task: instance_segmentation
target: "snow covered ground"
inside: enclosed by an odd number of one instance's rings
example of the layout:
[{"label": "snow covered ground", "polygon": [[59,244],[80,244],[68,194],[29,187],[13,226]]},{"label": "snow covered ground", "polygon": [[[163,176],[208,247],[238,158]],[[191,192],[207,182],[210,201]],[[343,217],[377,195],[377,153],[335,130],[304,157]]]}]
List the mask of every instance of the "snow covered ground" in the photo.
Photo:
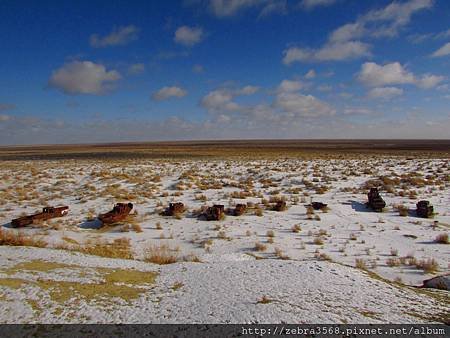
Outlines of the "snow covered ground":
[{"label": "snow covered ground", "polygon": [[[230,260],[217,263],[178,263],[162,266],[134,261],[102,258],[46,249],[7,247],[0,247],[1,256],[10,258],[2,261],[0,269],[2,294],[0,312],[1,321],[8,323],[159,323],[373,323],[411,323],[441,321],[446,316],[448,308],[446,291],[426,291],[393,285],[369,276],[366,272],[326,261],[250,260]],[[128,278],[137,272],[143,270],[148,278]],[[107,275],[119,271],[127,271],[125,275],[110,279]],[[105,281],[117,286],[117,290],[104,289]],[[155,281],[151,283],[152,275],[156,275]],[[138,290],[137,294],[127,289]]]},{"label": "snow covered ground", "polygon": [[[0,322],[215,322],[337,322],[406,322],[429,321],[439,317],[448,302],[448,292],[426,292],[401,285],[420,285],[424,279],[450,272],[450,245],[437,242],[450,230],[450,167],[448,159],[431,159],[373,156],[362,159],[336,158],[305,161],[298,159],[220,160],[79,160],[3,162],[0,171],[0,221],[2,234],[20,234],[41,242],[45,248],[0,246]],[[70,205],[69,216],[19,229],[10,228],[10,220],[24,214],[30,214],[47,205]],[[222,221],[206,221],[194,217],[195,211],[205,205],[222,204],[231,208],[238,203],[246,203],[249,207],[243,216],[226,216]],[[115,226],[100,228],[95,216],[111,209],[115,202],[134,202],[136,214]],[[128,260],[89,256],[76,252],[100,243],[113,243],[115,239],[129,244]],[[364,207],[370,184],[379,186],[388,207],[381,214]],[[167,265],[149,264],[149,248],[162,247],[180,262]],[[180,217],[164,217],[158,213],[172,201],[183,202],[189,210]],[[421,199],[430,200],[437,215],[429,219],[417,218],[414,205]],[[312,201],[328,203],[328,210],[307,214],[307,205]],[[280,212],[269,210],[277,199],[286,199],[288,210]],[[92,283],[103,285],[103,297],[97,297]],[[405,216],[399,216],[398,204],[409,209]],[[55,263],[47,268],[39,260]],[[131,276],[123,271],[137,268]],[[381,280],[377,275],[396,283]]]}]

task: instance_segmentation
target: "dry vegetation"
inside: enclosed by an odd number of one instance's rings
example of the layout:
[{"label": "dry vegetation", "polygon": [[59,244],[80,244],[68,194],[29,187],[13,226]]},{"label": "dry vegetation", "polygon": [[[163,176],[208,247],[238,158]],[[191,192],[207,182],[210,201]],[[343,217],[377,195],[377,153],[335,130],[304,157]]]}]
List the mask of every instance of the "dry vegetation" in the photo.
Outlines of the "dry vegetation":
[{"label": "dry vegetation", "polygon": [[[292,145],[264,146],[252,149],[241,146],[230,149],[223,145],[178,146],[164,145],[157,149],[133,149],[135,156],[130,155],[131,149],[89,149],[90,158],[72,160],[65,150],[56,151],[59,160],[3,161],[0,171],[0,200],[5,201],[0,210],[0,220],[5,226],[0,229],[0,245],[34,246],[73,250],[104,257],[138,259],[160,264],[167,264],[182,261],[200,261],[203,254],[231,254],[260,252],[259,258],[334,260],[360,268],[395,274],[404,268],[417,269],[427,273],[447,272],[440,255],[434,256],[433,251],[442,251],[449,242],[448,234],[449,212],[444,200],[450,190],[450,170],[447,153],[413,152],[397,153],[383,149],[371,149],[363,152],[347,148],[327,150],[311,146],[301,148]],[[70,204],[70,215],[18,230],[6,228],[12,218],[38,211],[47,204],[57,205]],[[116,225],[100,228],[96,219],[99,213],[109,209],[117,202],[132,202],[136,207],[136,213]],[[214,204],[223,204],[226,210],[232,210],[238,204],[246,205],[246,213],[238,218],[228,213],[225,219],[210,223],[197,217]],[[369,187],[378,187],[389,205],[382,215],[369,212],[364,205]],[[416,219],[415,204],[419,199],[433,199],[440,209],[434,220]],[[160,214],[169,203],[180,201],[189,207],[186,212],[165,218]],[[323,201],[332,206],[315,211],[310,205],[312,201]],[[20,153],[9,151],[0,155],[21,157]],[[413,249],[417,258],[401,256]],[[45,150],[29,150],[42,156]],[[126,152],[126,156],[112,156],[117,153]],[[193,252],[185,257],[181,252]],[[279,211],[275,210],[278,202],[281,206]]]}]

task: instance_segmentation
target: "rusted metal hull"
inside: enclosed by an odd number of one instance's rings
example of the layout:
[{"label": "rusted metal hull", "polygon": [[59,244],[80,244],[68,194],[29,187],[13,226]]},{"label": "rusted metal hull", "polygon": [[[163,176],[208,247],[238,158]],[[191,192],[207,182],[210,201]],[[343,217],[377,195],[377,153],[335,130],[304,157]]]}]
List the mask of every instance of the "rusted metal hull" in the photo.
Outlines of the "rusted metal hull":
[{"label": "rusted metal hull", "polygon": [[416,211],[418,217],[427,218],[432,217],[434,212],[434,208],[430,203],[429,201],[423,200],[421,201],[419,201],[416,205],[417,210]]},{"label": "rusted metal hull", "polygon": [[327,204],[320,202],[313,202],[312,201],[311,206],[314,210],[319,210],[323,209],[327,207]]},{"label": "rusted metal hull", "polygon": [[111,224],[124,220],[129,214],[133,208],[133,204],[131,203],[117,203],[112,210],[107,213],[98,215],[98,219],[105,225],[106,224]]},{"label": "rusted metal hull", "polygon": [[25,216],[15,219],[11,220],[11,227],[23,227],[32,224],[36,222],[48,220],[54,218],[61,217],[65,216],[68,212],[69,208],[68,206],[64,206],[60,207],[45,207],[42,212],[33,215]]},{"label": "rusted metal hull", "polygon": [[184,213],[185,209],[184,204],[180,202],[176,202],[178,203],[169,203],[169,207],[164,210],[162,214],[164,216],[175,216],[175,215]]},{"label": "rusted metal hull", "polygon": [[287,207],[287,205],[285,201],[279,201],[273,206],[273,210],[275,211],[282,212],[280,211],[285,211]]},{"label": "rusted metal hull", "polygon": [[386,205],[385,201],[383,200],[379,194],[378,189],[372,187],[368,194],[368,201],[366,205],[376,212],[381,212]]},{"label": "rusted metal hull", "polygon": [[233,212],[234,216],[239,216],[243,215],[246,211],[247,207],[245,204],[237,204]]},{"label": "rusted metal hull", "polygon": [[213,205],[212,207],[208,207],[205,213],[200,216],[203,216],[206,220],[211,221],[216,221],[220,220],[224,217],[225,213],[224,205]]}]

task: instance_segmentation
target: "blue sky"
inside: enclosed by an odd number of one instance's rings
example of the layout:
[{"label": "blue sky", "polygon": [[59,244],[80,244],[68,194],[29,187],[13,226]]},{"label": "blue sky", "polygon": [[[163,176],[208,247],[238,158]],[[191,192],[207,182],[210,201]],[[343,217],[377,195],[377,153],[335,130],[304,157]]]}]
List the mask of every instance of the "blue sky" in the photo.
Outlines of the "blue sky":
[{"label": "blue sky", "polygon": [[173,1],[24,1],[2,0],[0,7],[0,144],[27,144],[202,139],[266,138],[448,138],[450,134],[450,2],[443,0],[364,1],[356,0],[195,0]]}]

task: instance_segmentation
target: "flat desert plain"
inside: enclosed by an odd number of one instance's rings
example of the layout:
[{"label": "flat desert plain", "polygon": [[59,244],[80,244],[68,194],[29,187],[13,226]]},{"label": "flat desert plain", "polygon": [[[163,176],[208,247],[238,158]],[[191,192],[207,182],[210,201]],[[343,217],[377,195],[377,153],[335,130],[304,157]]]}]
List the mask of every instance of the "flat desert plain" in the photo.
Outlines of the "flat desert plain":
[{"label": "flat desert plain", "polygon": [[[253,141],[134,143],[126,144],[23,147],[2,147],[0,151],[0,323],[374,323],[448,322],[449,291],[417,287],[425,280],[449,273],[450,189],[450,141],[322,141]],[[44,206],[70,206],[66,216],[14,229],[11,219],[41,211]],[[111,210],[117,202],[133,203],[133,209],[125,219],[110,225],[103,224],[96,216]],[[382,212],[376,212],[365,206],[370,187],[377,187],[386,204]],[[421,218],[416,215],[416,202],[427,199],[434,207],[434,216]],[[223,205],[226,213],[220,220],[206,220],[202,215],[208,206]],[[167,217],[163,211],[173,202],[182,202],[186,210]],[[245,212],[237,217],[232,213],[237,204],[245,205]],[[314,201],[328,205],[317,211],[308,206]]]}]

